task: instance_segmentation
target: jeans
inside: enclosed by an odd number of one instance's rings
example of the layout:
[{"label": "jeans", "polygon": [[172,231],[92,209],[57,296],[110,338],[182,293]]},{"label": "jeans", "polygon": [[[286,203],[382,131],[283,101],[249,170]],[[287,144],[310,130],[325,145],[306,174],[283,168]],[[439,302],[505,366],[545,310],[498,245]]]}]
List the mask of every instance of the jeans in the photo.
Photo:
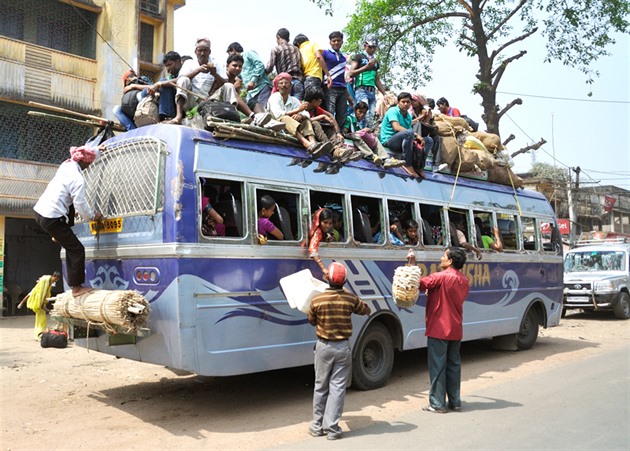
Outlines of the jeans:
[{"label": "jeans", "polygon": [[[159,112],[160,118],[174,118],[177,114],[175,99],[176,95],[176,87],[162,87],[159,92],[160,92],[159,101]],[[167,80],[163,78],[159,80],[161,81]]]},{"label": "jeans", "polygon": [[132,130],[136,128],[136,126],[132,119],[128,117],[125,113],[123,113],[120,105],[116,105],[113,110],[113,114],[118,120],[120,124],[124,126],[127,131]]},{"label": "jeans", "polygon": [[304,96],[304,83],[300,80],[294,77],[292,80],[292,84],[291,95],[301,101],[303,100]]},{"label": "jeans", "polygon": [[398,132],[390,138],[384,145],[389,148],[391,152],[398,154],[402,154],[402,158],[405,162],[405,165],[409,167],[415,167],[417,153],[414,143],[415,136],[412,130],[406,130],[404,131]]},{"label": "jeans", "polygon": [[428,367],[431,387],[430,388],[429,401],[431,406],[437,409],[443,409],[447,408],[446,399],[448,395],[448,406],[453,407],[461,407],[460,389],[461,381],[461,368],[460,347],[461,341],[457,340],[444,340],[431,337],[428,337],[427,345],[428,363]]},{"label": "jeans", "polygon": [[347,114],[348,98],[347,88],[332,87],[334,88],[324,90],[325,100],[325,105],[324,109],[334,114],[336,120],[340,128],[344,126]]},{"label": "jeans", "polygon": [[317,88],[322,89],[322,81],[320,78],[316,77],[309,76],[305,78],[304,83],[304,89],[305,91],[310,88]]},{"label": "jeans", "polygon": [[316,343],[314,364],[315,368],[315,378],[313,404],[313,420],[310,427],[311,431],[316,432],[326,431],[330,435],[340,435],[342,431],[338,424],[342,416],[347,385],[351,372],[352,356],[348,340],[333,342],[325,342],[318,339]]},{"label": "jeans", "polygon": [[373,91],[369,91],[361,87],[357,87],[355,91],[355,105],[362,101],[368,104],[368,111],[365,118],[367,127],[372,128],[374,120],[375,109],[376,101],[376,93]]}]

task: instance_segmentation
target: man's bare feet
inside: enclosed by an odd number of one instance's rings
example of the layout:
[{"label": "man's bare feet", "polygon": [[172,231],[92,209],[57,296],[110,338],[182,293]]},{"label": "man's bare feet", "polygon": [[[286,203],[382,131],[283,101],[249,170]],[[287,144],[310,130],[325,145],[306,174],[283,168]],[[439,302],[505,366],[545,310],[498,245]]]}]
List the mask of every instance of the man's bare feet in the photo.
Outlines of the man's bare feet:
[{"label": "man's bare feet", "polygon": [[88,293],[94,291],[94,289],[90,287],[78,286],[76,287],[72,287],[72,294],[74,297],[83,295]]},{"label": "man's bare feet", "polygon": [[416,178],[420,176],[418,174],[412,166],[402,166],[402,167],[410,176]]},{"label": "man's bare feet", "polygon": [[180,125],[183,119],[184,118],[175,117],[175,118],[168,120],[163,121],[162,123],[165,124],[169,124]]}]

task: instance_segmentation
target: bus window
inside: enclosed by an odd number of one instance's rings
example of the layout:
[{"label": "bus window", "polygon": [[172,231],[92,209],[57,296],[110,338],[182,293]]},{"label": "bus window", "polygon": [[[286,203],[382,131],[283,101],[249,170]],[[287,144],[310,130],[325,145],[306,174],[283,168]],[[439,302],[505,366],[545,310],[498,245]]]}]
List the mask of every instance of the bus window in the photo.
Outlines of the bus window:
[{"label": "bus window", "polygon": [[495,238],[493,231],[494,224],[492,212],[478,211],[473,211],[474,225],[474,237],[476,242],[475,246],[480,249],[492,249],[499,250],[502,248],[497,248],[493,245]]},{"label": "bus window", "polygon": [[[554,222],[550,222],[538,219],[538,228],[541,232],[542,249],[545,252],[561,255],[563,247],[561,234],[559,229]],[[548,233],[544,233],[546,229]]]},{"label": "bus window", "polygon": [[[209,178],[200,178],[200,185],[201,200],[200,213],[200,226],[202,235],[209,237],[244,237],[242,199],[243,182]],[[219,225],[219,221],[211,221],[213,214],[212,210],[223,219],[223,223]],[[215,223],[210,225],[210,221]]]},{"label": "bus window", "polygon": [[523,249],[529,251],[538,251],[538,244],[536,224],[534,218],[526,217],[521,217],[521,221],[523,242]]},{"label": "bus window", "polygon": [[281,233],[281,235],[267,229],[263,232],[258,230],[259,234],[266,235],[268,242],[281,240],[286,241],[294,241],[300,239],[300,235],[298,225],[298,208],[299,198],[298,194],[289,192],[260,189],[256,189],[256,214],[258,219],[261,219],[260,213],[264,206],[260,204],[271,199],[275,203],[270,207],[265,207],[267,211],[275,206],[273,214],[267,218]]},{"label": "bus window", "polygon": [[[418,223],[414,217],[414,206],[412,203],[393,200],[388,200],[388,210],[390,218],[389,227],[390,225],[390,232],[394,234],[404,245],[415,246],[419,243],[420,232]],[[393,244],[399,244],[397,240],[392,240]],[[397,225],[392,222],[397,219],[398,223]],[[394,224],[395,226],[394,230],[392,228]]]},{"label": "bus window", "polygon": [[474,241],[471,237],[471,231],[472,229],[469,223],[468,212],[461,210],[448,210],[450,245],[453,246],[461,247],[462,237],[466,243],[474,245]]},{"label": "bus window", "polygon": [[[381,203],[379,199],[359,196],[351,196],[351,207],[353,223],[353,235],[355,240],[361,243],[370,244],[374,243],[374,237],[383,224]],[[380,240],[376,243],[384,244],[384,237],[381,233]]]},{"label": "bus window", "polygon": [[445,229],[442,218],[442,207],[436,205],[424,204],[420,204],[420,210],[421,218],[419,222],[423,245],[434,246],[441,245],[444,240],[442,234]]},{"label": "bus window", "polygon": [[343,194],[318,191],[311,191],[310,195],[311,217],[320,208],[327,208],[331,210],[333,215],[333,234],[336,242],[346,242],[349,236],[347,228],[347,222],[344,214],[345,212],[345,203]]},{"label": "bus window", "polygon": [[504,250],[515,250],[519,249],[518,237],[517,230],[517,224],[514,215],[506,214],[502,213],[497,215],[497,223],[503,243]]}]

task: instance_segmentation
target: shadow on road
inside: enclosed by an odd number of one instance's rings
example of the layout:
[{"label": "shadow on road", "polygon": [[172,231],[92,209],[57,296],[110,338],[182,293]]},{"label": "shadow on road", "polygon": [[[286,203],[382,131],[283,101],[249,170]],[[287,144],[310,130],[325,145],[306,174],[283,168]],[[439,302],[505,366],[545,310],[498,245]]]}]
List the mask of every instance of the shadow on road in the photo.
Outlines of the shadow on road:
[{"label": "shadow on road", "polygon": [[[116,408],[175,435],[201,439],[203,431],[223,433],[266,431],[311,421],[310,405],[313,386],[313,367],[307,366],[297,368],[223,378],[203,377],[194,375],[165,377],[155,381],[121,386],[97,392],[90,395],[94,400]],[[464,343],[462,347],[463,382],[474,379],[493,378],[492,373],[511,371],[521,365],[542,362],[550,356],[596,346],[593,342],[542,336],[534,348],[528,351],[515,352],[493,351],[489,340]],[[418,407],[425,403],[429,386],[426,365],[426,349],[397,353],[394,369],[387,385],[381,389],[370,391],[349,390],[346,399],[345,412],[356,412],[375,407],[379,409],[392,402],[412,403]],[[485,401],[466,400],[466,410],[501,409],[514,405],[507,401],[490,399]],[[343,419],[352,423],[351,430],[359,431],[368,424],[375,424],[370,416],[347,415]],[[388,428],[404,428],[406,425],[394,425],[384,422]]]}]

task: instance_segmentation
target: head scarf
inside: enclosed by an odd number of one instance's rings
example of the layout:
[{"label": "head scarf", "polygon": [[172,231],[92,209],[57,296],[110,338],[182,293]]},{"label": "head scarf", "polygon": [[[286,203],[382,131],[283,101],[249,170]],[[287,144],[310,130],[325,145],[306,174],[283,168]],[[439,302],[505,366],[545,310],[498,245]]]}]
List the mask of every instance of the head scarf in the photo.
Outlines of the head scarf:
[{"label": "head scarf", "polygon": [[416,92],[417,93],[412,93],[412,100],[419,102],[422,106],[424,106],[428,104],[425,96],[421,94]]},{"label": "head scarf", "polygon": [[211,48],[211,44],[209,39],[207,38],[200,38],[196,40],[195,49],[202,47],[206,47],[209,49]]},{"label": "head scarf", "polygon": [[92,163],[97,157],[97,150],[86,146],[74,147],[74,146],[70,148],[70,159],[75,162],[79,162],[82,161],[86,163]]},{"label": "head scarf", "polygon": [[292,81],[292,77],[289,73],[283,72],[282,72],[275,77],[273,81],[273,92],[278,92],[277,85],[280,80],[287,80],[290,82]]}]

